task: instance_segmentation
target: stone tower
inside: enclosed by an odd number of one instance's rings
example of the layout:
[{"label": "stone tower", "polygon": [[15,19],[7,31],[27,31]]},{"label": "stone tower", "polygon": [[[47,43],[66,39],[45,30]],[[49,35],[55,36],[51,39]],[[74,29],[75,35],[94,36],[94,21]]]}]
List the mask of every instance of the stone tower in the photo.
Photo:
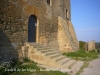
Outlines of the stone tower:
[{"label": "stone tower", "polygon": [[[25,42],[34,42],[50,46],[50,47],[60,51],[61,52],[70,52],[78,50],[78,43],[77,38],[75,33],[74,28],[71,22],[71,17],[70,4],[70,0],[1,0],[0,5],[0,58],[1,56],[0,60],[9,60],[15,58],[19,58],[18,57],[21,52],[21,46],[24,45]],[[9,59],[8,58],[9,56]]]}]

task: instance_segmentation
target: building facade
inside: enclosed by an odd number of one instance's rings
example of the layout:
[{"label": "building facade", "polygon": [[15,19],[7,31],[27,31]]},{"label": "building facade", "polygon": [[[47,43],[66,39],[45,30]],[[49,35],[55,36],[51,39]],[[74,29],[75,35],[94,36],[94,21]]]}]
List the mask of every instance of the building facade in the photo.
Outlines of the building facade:
[{"label": "building facade", "polygon": [[0,58],[1,56],[0,60],[9,60],[14,58],[18,58],[19,54],[20,52],[21,54],[21,46],[24,45],[25,42],[34,42],[50,46],[50,47],[60,51],[61,52],[70,52],[78,50],[78,43],[77,38],[75,33],[74,28],[71,22],[71,17],[70,4],[70,0],[2,0],[0,3]]}]

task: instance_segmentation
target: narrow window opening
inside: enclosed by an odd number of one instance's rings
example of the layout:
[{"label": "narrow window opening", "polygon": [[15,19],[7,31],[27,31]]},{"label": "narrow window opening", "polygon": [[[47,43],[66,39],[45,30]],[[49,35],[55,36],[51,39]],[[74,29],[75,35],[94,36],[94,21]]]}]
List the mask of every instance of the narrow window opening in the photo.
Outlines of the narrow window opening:
[{"label": "narrow window opening", "polygon": [[51,0],[47,0],[47,5],[48,3],[51,7],[51,2],[52,4]]},{"label": "narrow window opening", "polygon": [[50,0],[47,0],[47,2],[50,6]]},{"label": "narrow window opening", "polygon": [[66,8],[66,19],[68,19],[68,10]]}]

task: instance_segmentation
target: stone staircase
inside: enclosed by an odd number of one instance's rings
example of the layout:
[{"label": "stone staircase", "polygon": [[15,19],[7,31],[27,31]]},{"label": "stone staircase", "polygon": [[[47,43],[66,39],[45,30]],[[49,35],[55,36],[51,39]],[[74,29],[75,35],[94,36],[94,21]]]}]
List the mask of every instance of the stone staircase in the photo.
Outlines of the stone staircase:
[{"label": "stone staircase", "polygon": [[[23,57],[29,58],[29,59],[34,61],[38,63],[38,66],[48,69],[52,69],[51,70],[56,68],[57,69],[58,69],[63,72],[67,72],[71,75],[75,75],[80,69],[84,62],[80,61],[72,60],[72,59],[67,57],[63,55],[58,51],[50,48],[50,47],[42,45],[43,44],[33,43],[25,43],[24,47],[23,45],[22,48]],[[64,70],[61,70],[62,69]]]}]

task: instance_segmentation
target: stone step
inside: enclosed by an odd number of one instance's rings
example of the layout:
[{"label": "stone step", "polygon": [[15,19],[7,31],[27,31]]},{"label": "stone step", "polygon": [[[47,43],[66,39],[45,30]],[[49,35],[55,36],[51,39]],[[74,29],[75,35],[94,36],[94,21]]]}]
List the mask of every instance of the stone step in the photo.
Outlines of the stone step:
[{"label": "stone step", "polygon": [[82,66],[83,66],[84,62],[80,61],[78,61],[73,64],[75,65],[72,65],[70,70],[72,71],[68,74],[73,75],[74,75],[79,71]]},{"label": "stone step", "polygon": [[33,48],[49,48],[45,46],[36,45],[38,46],[33,46]]},{"label": "stone step", "polygon": [[43,46],[45,45],[37,44],[29,44],[32,46]]},{"label": "stone step", "polygon": [[31,42],[25,42],[31,45],[41,45],[39,43]]},{"label": "stone step", "polygon": [[77,61],[75,60],[69,60],[69,61],[62,66],[62,67],[69,68]]},{"label": "stone step", "polygon": [[62,56],[60,56],[53,58],[52,59],[56,61],[56,62],[64,59],[65,58],[67,57],[60,55]]},{"label": "stone step", "polygon": [[[45,54],[52,53],[50,54],[54,53],[57,53],[57,51],[49,51],[47,52],[41,52],[41,53]],[[46,49],[46,51],[47,51],[47,50]]]},{"label": "stone step", "polygon": [[40,44],[32,45],[31,43],[31,46],[39,46],[43,47],[45,45],[38,45]]},{"label": "stone step", "polygon": [[46,53],[46,56],[51,55],[58,53],[59,52],[50,52]]},{"label": "stone step", "polygon": [[67,72],[69,73],[70,71],[70,69],[66,68],[65,69],[63,68],[50,66],[41,64],[37,64],[38,67],[44,68],[50,70],[54,70],[55,69],[56,70],[64,73]]},{"label": "stone step", "polygon": [[43,45],[35,43],[28,42],[30,43],[24,43],[25,47],[26,45],[35,46],[43,46]]},{"label": "stone step", "polygon": [[[49,49],[50,50],[41,50],[41,53],[53,52],[56,50]],[[58,51],[56,51],[56,52],[57,52]]]},{"label": "stone step", "polygon": [[37,46],[46,47],[50,47],[45,45],[39,44],[35,45],[31,45],[34,46],[39,47]]},{"label": "stone step", "polygon": [[53,49],[48,49],[42,48],[38,49],[36,48],[37,51],[48,51]]},{"label": "stone step", "polygon": [[[30,46],[33,47],[33,49],[36,49],[36,51],[39,51],[40,54],[44,54],[46,58],[47,57],[48,58],[49,56],[50,60],[52,60],[52,61],[54,64],[49,63],[49,61],[44,61],[47,62],[44,64],[45,66],[42,67],[45,67],[46,65],[49,66],[49,69],[51,66],[52,68],[59,68],[60,69],[60,68],[66,68],[66,69],[70,69],[70,71],[68,72],[70,75],[75,75],[77,71],[79,71],[80,68],[83,64],[82,63],[76,62],[76,60],[72,60],[71,58],[68,58],[69,57],[64,56],[58,51],[57,50],[54,50],[51,48],[47,46],[41,45],[41,44],[36,44],[36,43],[29,43],[29,45],[26,45],[26,47],[24,48],[25,51],[24,52],[26,53],[27,56],[27,50],[30,49]],[[43,63],[40,63],[41,65],[43,65]],[[55,65],[58,64],[58,66]],[[46,63],[48,63],[46,64]],[[20,52],[20,51],[19,51]],[[41,53],[40,52],[41,52]],[[79,64],[79,65],[78,64]]]},{"label": "stone step", "polygon": [[55,53],[57,54],[48,55],[48,57],[52,58],[62,55],[59,53]]},{"label": "stone step", "polygon": [[32,47],[39,50],[45,49],[49,49],[51,48],[43,47]]},{"label": "stone step", "polygon": [[23,44],[37,44],[39,43],[33,42],[26,42]]},{"label": "stone step", "polygon": [[58,62],[62,65],[63,65],[69,61],[70,59],[71,61],[71,58],[67,58],[67,57],[59,61]]}]

